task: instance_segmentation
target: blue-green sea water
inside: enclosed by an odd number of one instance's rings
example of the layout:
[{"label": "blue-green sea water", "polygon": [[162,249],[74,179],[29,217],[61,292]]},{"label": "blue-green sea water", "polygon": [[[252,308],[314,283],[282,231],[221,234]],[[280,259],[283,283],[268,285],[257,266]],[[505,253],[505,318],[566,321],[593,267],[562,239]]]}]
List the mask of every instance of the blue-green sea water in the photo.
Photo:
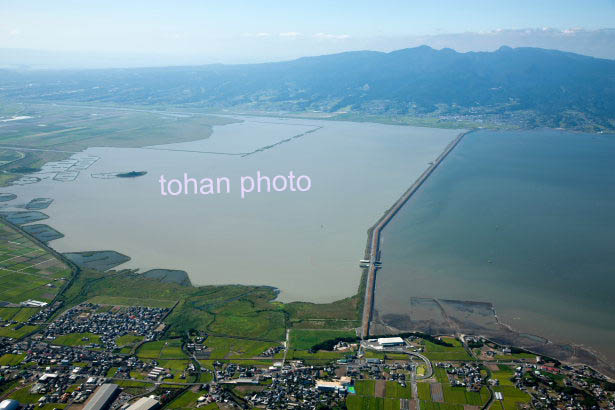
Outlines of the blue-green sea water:
[{"label": "blue-green sea water", "polygon": [[467,135],[393,219],[383,231],[382,258],[384,264],[377,277],[375,307],[381,315],[406,312],[410,296],[493,302],[501,321],[521,331],[536,334],[561,342],[581,344],[596,350],[615,363],[615,135],[578,134],[551,130],[521,131],[496,131],[480,130]]}]

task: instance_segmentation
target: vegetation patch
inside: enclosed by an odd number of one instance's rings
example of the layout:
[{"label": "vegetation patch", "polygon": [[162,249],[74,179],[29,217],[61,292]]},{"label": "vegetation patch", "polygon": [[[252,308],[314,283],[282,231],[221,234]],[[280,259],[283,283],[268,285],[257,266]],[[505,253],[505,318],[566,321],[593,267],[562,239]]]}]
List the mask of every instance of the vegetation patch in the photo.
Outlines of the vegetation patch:
[{"label": "vegetation patch", "polygon": [[100,344],[100,336],[92,333],[71,333],[73,334],[62,335],[55,338],[52,343],[56,345],[75,346],[85,346],[95,344]]},{"label": "vegetation patch", "polygon": [[4,355],[0,357],[0,366],[14,366],[20,364],[24,359],[26,355],[24,354],[4,354]]},{"label": "vegetation patch", "polygon": [[326,341],[331,341],[336,344],[335,340],[342,338],[347,338],[353,341],[357,340],[356,335],[354,331],[332,330],[315,330],[291,329],[290,336],[290,347],[297,350],[332,350],[332,348],[323,347],[322,343]]}]

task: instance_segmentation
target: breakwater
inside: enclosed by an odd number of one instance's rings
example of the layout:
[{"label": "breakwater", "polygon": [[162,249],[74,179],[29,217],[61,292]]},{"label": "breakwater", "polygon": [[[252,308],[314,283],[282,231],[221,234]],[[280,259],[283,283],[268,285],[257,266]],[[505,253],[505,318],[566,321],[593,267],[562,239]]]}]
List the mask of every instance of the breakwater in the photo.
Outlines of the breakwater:
[{"label": "breakwater", "polygon": [[418,189],[446,157],[470,131],[467,131],[460,134],[446,146],[445,150],[439,155],[409,188],[380,219],[371,230],[371,234],[368,238],[369,264],[366,281],[362,320],[361,338],[366,338],[369,336],[370,324],[372,316],[376,273],[380,265],[380,235],[382,230],[391,220],[401,208]]}]

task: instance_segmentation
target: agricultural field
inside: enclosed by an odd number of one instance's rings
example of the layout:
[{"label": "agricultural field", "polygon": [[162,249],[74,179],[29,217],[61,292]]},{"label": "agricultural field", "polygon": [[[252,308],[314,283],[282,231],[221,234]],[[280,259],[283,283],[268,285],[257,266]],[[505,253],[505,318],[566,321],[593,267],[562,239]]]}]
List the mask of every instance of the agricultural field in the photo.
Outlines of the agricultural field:
[{"label": "agricultural field", "polygon": [[[175,382],[187,382],[188,375],[184,373],[188,365],[191,361],[186,354],[182,350],[182,343],[181,339],[168,339],[143,343],[137,351],[137,356],[144,361],[150,361],[155,360],[158,366],[169,369],[174,378],[165,380],[170,383]],[[131,373],[132,378],[143,379],[147,376],[145,373]]]},{"label": "agricultural field", "polygon": [[33,299],[45,302],[51,302],[73,272],[68,265],[27,237],[3,221],[0,221],[0,303],[11,304],[18,304],[29,299]]},{"label": "agricultural field", "polygon": [[17,365],[23,361],[26,355],[24,354],[5,354],[1,356],[0,357],[0,366],[12,366]]},{"label": "agricultural field", "polygon": [[0,308],[0,321],[7,321],[26,322],[35,314],[41,309],[37,308],[33,308],[25,307],[21,308],[17,307],[8,307]]},{"label": "agricultural field", "polygon": [[394,381],[386,381],[385,397],[389,398],[408,399],[412,399],[412,390],[410,385],[403,387],[398,383]]},{"label": "agricultural field", "polygon": [[38,326],[33,326],[18,324],[13,325],[6,327],[0,327],[0,337],[6,337],[15,339],[19,339],[33,332],[39,328]]},{"label": "agricultural field", "polygon": [[346,405],[349,410],[397,410],[401,408],[401,404],[400,399],[412,399],[411,386],[401,387],[398,382],[379,380],[381,381],[371,380],[355,380],[355,390],[356,394],[349,394],[346,400]]},{"label": "agricultural field", "polygon": [[174,378],[170,379],[165,379],[165,381],[169,383],[173,382],[177,382],[181,383],[186,382],[191,382],[194,380],[188,380],[188,375],[184,374],[187,367],[191,361],[189,360],[182,360],[174,359],[162,360],[162,359],[157,361],[159,366],[164,368],[169,369]]},{"label": "agricultural field", "polygon": [[349,395],[346,400],[346,405],[348,410],[400,410],[400,403],[399,399],[395,399],[375,397],[367,397],[355,395]]},{"label": "agricultural field", "polygon": [[427,382],[419,382],[418,384],[417,382],[419,400],[423,401],[431,401],[431,397],[430,384]]},{"label": "agricultural field", "polygon": [[[194,378],[188,380],[189,377],[186,370],[191,361],[186,356],[185,358],[161,359],[155,359],[156,365],[168,369],[172,376],[172,378],[167,378],[164,380],[168,383],[179,383],[192,382]],[[131,371],[130,374],[132,378],[145,380],[147,376],[147,372],[139,372]],[[152,359],[140,356],[141,359],[149,363]]]},{"label": "agricultural field", "polygon": [[280,343],[272,342],[268,342],[253,340],[228,338],[222,337],[210,336],[205,340],[204,344],[211,352],[209,358],[218,360],[221,359],[247,359],[259,357],[263,352],[272,347],[280,345]]},{"label": "agricultural field", "polygon": [[503,401],[496,401],[491,408],[494,409],[513,410],[517,409],[517,403],[527,403],[531,401],[530,395],[516,388],[511,380],[514,375],[514,371],[509,366],[503,365],[498,365],[499,370],[492,371],[492,378],[496,379],[499,381],[498,385],[493,388],[494,392],[501,392],[503,396]]},{"label": "agricultural field", "polygon": [[375,380],[356,380],[355,383],[355,390],[357,395],[362,396],[374,396],[375,392]]},{"label": "agricultural field", "polygon": [[73,346],[85,346],[93,344],[100,344],[100,336],[95,334],[89,333],[71,333],[73,334],[62,335],[55,338],[52,343],[56,345]]},{"label": "agricultural field", "polygon": [[[463,387],[452,387],[446,372],[443,368],[436,367],[433,372],[438,383],[418,382],[418,397],[421,401],[421,409],[426,408],[431,408],[435,409],[442,408],[446,409],[463,408],[464,405],[479,406],[483,406],[489,400],[490,394],[487,388],[483,386],[480,392],[472,392],[468,391]],[[435,395],[434,390],[439,392],[440,398],[438,399]]]},{"label": "agricultural field", "polygon": [[491,378],[499,380],[499,386],[512,386],[515,384],[510,380],[514,376],[514,372],[509,366],[503,365],[498,365],[498,370],[493,370]]},{"label": "agricultural field", "polygon": [[[198,398],[204,394],[191,390],[187,390],[181,394],[169,403],[165,408],[170,410],[173,409],[189,409],[196,408]],[[218,410],[218,405],[214,403],[202,406],[199,406],[199,409],[206,410]]]},{"label": "agricultural field", "polygon": [[434,361],[471,361],[473,359],[461,345],[457,340],[450,338],[445,338],[442,340],[453,345],[453,347],[444,346],[433,343],[427,340],[423,340],[422,342],[425,347],[425,356]]},{"label": "agricultural field", "polygon": [[144,359],[184,359],[188,356],[181,350],[182,343],[181,339],[168,339],[166,340],[162,340],[144,343],[137,351],[137,356]]},{"label": "agricultural field", "polygon": [[523,403],[523,404],[531,402],[531,398],[530,395],[518,389],[513,386],[497,386],[493,388],[494,392],[498,392],[502,393],[503,400],[499,401],[495,401],[491,408],[491,409],[514,410],[518,409],[518,403]]},{"label": "agricultural field", "polygon": [[137,344],[143,340],[143,336],[131,335],[125,335],[117,338],[115,342],[116,342],[117,346],[120,347],[131,346]]},{"label": "agricultural field", "polygon": [[[0,181],[7,183],[24,173],[38,170],[47,162],[67,159],[72,153],[82,151],[90,147],[141,147],[161,144],[185,142],[208,138],[214,125],[228,124],[236,120],[203,114],[185,113],[173,113],[164,111],[125,109],[108,107],[66,106],[51,104],[29,104],[20,106],[20,115],[27,115],[33,118],[7,123],[0,130],[0,144],[6,147],[0,154],[0,171],[4,171],[5,180]],[[7,147],[14,147],[13,151]]]},{"label": "agricultural field", "polygon": [[464,410],[463,406],[458,404],[440,403],[428,401],[420,401],[420,406],[421,410]]}]

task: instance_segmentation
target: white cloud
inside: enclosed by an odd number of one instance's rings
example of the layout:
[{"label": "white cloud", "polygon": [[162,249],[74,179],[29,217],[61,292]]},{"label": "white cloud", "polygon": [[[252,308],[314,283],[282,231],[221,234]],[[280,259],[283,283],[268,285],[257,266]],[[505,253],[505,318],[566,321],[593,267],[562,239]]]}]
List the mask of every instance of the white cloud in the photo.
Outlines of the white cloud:
[{"label": "white cloud", "polygon": [[9,31],[9,36],[13,37],[16,36],[20,35],[21,33],[22,32],[18,29],[13,29]]},{"label": "white cloud", "polygon": [[292,38],[296,38],[302,35],[300,34],[302,33],[294,32],[283,32],[279,33],[280,38],[281,37]]},{"label": "white cloud", "polygon": [[246,33],[242,34],[243,37],[252,38],[267,38],[271,37],[271,34],[267,32],[259,32],[257,33]]},{"label": "white cloud", "polygon": [[340,40],[349,39],[351,35],[345,34],[338,34],[340,35],[323,33],[321,32],[322,33],[317,33],[313,35],[314,38],[323,39]]}]

